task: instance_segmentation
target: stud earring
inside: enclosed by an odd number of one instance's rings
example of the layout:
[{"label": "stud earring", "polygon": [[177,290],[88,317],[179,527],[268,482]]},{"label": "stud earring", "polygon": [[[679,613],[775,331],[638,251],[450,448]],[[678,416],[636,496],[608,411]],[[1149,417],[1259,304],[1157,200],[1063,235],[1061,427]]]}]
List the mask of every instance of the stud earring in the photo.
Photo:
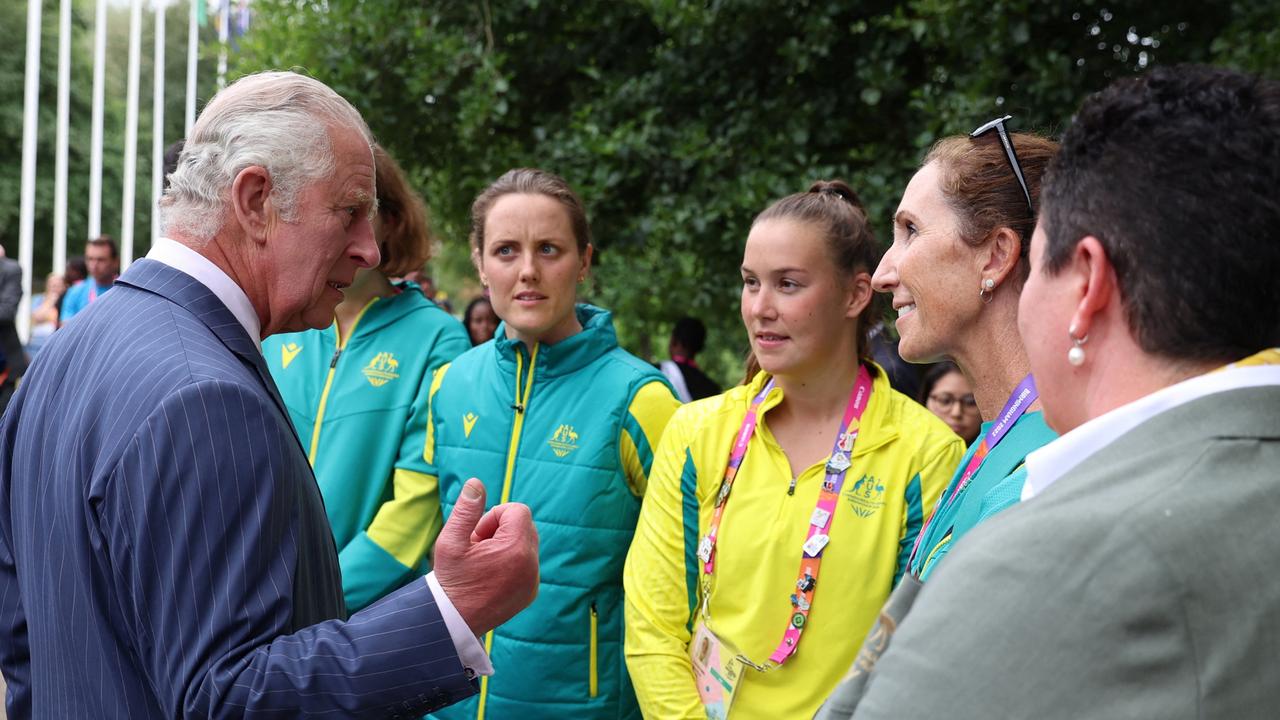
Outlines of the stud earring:
[{"label": "stud earring", "polygon": [[1083,365],[1086,355],[1083,346],[1088,340],[1088,336],[1086,335],[1080,338],[1075,338],[1075,327],[1069,328],[1069,337],[1073,343],[1073,347],[1068,352],[1067,357],[1069,364],[1075,367],[1079,367]]},{"label": "stud earring", "polygon": [[989,277],[983,280],[980,292],[980,297],[984,303],[990,303],[993,297],[993,292],[995,285],[995,281]]}]

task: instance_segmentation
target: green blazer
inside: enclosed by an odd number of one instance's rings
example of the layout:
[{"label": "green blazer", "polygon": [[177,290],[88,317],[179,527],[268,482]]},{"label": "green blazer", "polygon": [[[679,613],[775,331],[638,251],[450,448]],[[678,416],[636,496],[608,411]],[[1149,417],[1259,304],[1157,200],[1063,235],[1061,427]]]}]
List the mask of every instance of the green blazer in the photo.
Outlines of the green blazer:
[{"label": "green blazer", "polygon": [[1280,576],[1274,570],[1280,543],[1280,386],[1234,390],[1204,397],[1151,418],[1077,466],[1032,501],[1011,508],[973,531],[931,578],[879,664],[854,718],[861,720],[880,718],[1034,718],[1040,720],[1091,718],[1274,718],[1280,710]]}]

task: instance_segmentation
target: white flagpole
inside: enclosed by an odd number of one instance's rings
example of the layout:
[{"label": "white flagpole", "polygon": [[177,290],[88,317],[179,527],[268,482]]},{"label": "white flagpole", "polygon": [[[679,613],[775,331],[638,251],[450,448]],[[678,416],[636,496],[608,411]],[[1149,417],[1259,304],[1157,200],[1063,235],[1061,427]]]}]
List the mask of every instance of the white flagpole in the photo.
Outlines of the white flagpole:
[{"label": "white flagpole", "polygon": [[220,0],[221,4],[220,11],[220,20],[219,37],[220,47],[219,51],[217,85],[219,91],[226,86],[226,78],[229,42],[229,29],[231,17],[230,12],[230,0]]},{"label": "white flagpole", "polygon": [[39,74],[42,0],[28,0],[27,47],[25,75],[19,243],[19,261],[22,269],[23,294],[15,320],[20,338],[25,342],[28,338],[29,320],[29,297],[31,285],[34,231],[34,225],[38,105],[39,97]]},{"label": "white flagpole", "polygon": [[59,273],[65,265],[67,233],[68,157],[70,74],[71,8],[71,0],[61,0],[59,22],[58,84],[57,107],[55,185],[55,206],[53,248],[53,269]]},{"label": "white flagpole", "polygon": [[126,269],[132,260],[133,248],[135,200],[136,189],[137,135],[139,92],[141,17],[142,0],[132,0],[130,19],[126,123],[126,140],[124,154],[123,186],[121,216],[122,227],[120,248],[121,270]]},{"label": "white flagpole", "polygon": [[196,97],[197,89],[196,85],[198,52],[198,0],[189,0],[188,45],[187,66],[186,98],[184,132],[184,138],[189,135],[195,120]]},{"label": "white flagpole", "polygon": [[151,229],[150,242],[154,243],[160,235],[158,204],[162,192],[164,175],[163,171],[165,142],[164,137],[164,117],[165,71],[164,62],[166,17],[165,19],[165,0],[156,0],[155,4],[154,46],[153,51],[153,91],[152,176]]},{"label": "white flagpole", "polygon": [[[107,16],[106,12],[108,0],[98,0],[96,9],[95,32],[91,140],[91,160],[89,202],[88,238],[101,236],[102,165],[103,145],[103,118],[105,71],[105,53]],[[56,267],[55,270],[62,271],[63,267]]]}]

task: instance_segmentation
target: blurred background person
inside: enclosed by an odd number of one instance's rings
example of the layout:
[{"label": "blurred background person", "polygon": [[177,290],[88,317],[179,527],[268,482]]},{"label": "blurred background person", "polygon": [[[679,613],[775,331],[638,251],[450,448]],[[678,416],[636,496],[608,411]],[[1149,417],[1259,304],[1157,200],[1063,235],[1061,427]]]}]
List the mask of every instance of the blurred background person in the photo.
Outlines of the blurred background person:
[{"label": "blurred background person", "polygon": [[60,321],[64,324],[86,308],[109,290],[119,274],[119,255],[116,243],[110,236],[103,235],[86,242],[84,261],[88,275],[84,280],[71,286],[66,292],[60,315]]},{"label": "blurred background person", "polygon": [[32,297],[31,325],[30,338],[26,348],[29,355],[33,357],[57,328],[59,324],[59,309],[60,302],[67,288],[64,276],[57,273],[50,273],[46,279],[44,291]]},{"label": "blurred background person", "polygon": [[466,307],[464,312],[463,323],[470,337],[470,341],[473,346],[482,344],[494,338],[495,332],[500,322],[489,299],[482,295],[472,300]]},{"label": "blurred background person", "polygon": [[392,283],[387,278],[426,263],[431,247],[426,209],[420,197],[411,189],[397,164],[379,145],[374,148],[378,210],[372,221],[382,260],[377,268],[360,269],[335,310],[335,323],[326,329],[274,335],[263,341],[264,355],[307,453],[322,492],[338,551],[347,610],[355,612],[427,571],[426,555],[441,527],[437,484],[422,460],[431,372],[469,347],[462,325],[424,297],[413,282]]},{"label": "blurred background person", "polygon": [[878,667],[857,718],[864,719],[1141,717],[1173,720],[1274,717],[1280,702],[1280,581],[1269,570],[1280,549],[1280,282],[1280,194],[1280,82],[1199,66],[1158,67],[1144,76],[1122,80],[1083,101],[1044,180],[1043,209],[1030,248],[1031,270],[1022,295],[1018,323],[1051,427],[1064,435],[1027,457],[1026,501],[976,531],[941,568]]},{"label": "blurred background person", "polygon": [[891,295],[902,358],[919,364],[947,358],[963,373],[984,422],[929,519],[909,559],[909,577],[895,589],[848,674],[819,718],[848,718],[860,700],[870,672],[911,609],[922,583],[961,538],[985,519],[1018,501],[1025,474],[1025,456],[1057,437],[1044,421],[1026,352],[1017,331],[1019,299],[1030,268],[1028,247],[1035,224],[1041,177],[1059,147],[1054,141],[1031,133],[1008,133],[1004,118],[983,125],[968,135],[945,137],[933,146],[904,192],[894,218],[894,240],[879,264],[872,281],[877,291]]},{"label": "blurred background person", "polygon": [[580,198],[561,177],[538,169],[516,169],[501,176],[477,197],[472,208],[471,242],[474,261],[501,323],[494,339],[477,346],[436,372],[425,455],[439,476],[443,511],[450,514],[467,477],[480,476],[491,486],[490,502],[522,502],[531,508],[540,540],[541,586],[532,606],[484,637],[497,674],[482,679],[479,696],[432,715],[446,720],[572,718],[638,718],[640,714],[623,661],[622,569],[652,465],[653,452],[678,401],[657,369],[619,348],[609,311],[577,302],[577,288],[587,277],[593,252],[586,213]]},{"label": "blurred background person", "polygon": [[68,291],[77,285],[84,282],[88,275],[87,266],[83,256],[78,255],[68,257],[63,274],[66,289],[58,300],[59,320],[59,327],[62,323],[62,312],[66,302]]},{"label": "blurred background person", "polygon": [[27,358],[16,328],[17,312],[24,294],[22,282],[22,269],[17,261],[7,257],[4,246],[0,244],[0,413],[2,413],[27,367]]},{"label": "blurred background person", "polygon": [[965,376],[953,362],[945,361],[931,365],[921,380],[919,401],[940,418],[969,445],[978,437],[982,421],[970,384]]},{"label": "blurred background person", "polygon": [[725,717],[737,720],[811,717],[852,662],[860,639],[906,568],[908,553],[924,520],[965,449],[944,423],[912,399],[892,389],[884,371],[868,359],[868,333],[874,313],[870,274],[876,263],[876,243],[860,200],[845,182],[823,182],[774,203],[756,217],[746,241],[742,265],[741,314],[752,350],[748,383],[678,410],[661,444],[626,569],[627,661],[646,718],[683,719]]},{"label": "blurred background person", "polygon": [[670,360],[659,363],[659,368],[672,384],[679,399],[684,403],[718,394],[721,388],[697,366],[695,357],[704,348],[707,332],[705,326],[700,320],[690,317],[683,317],[678,320],[673,328],[669,344]]}]

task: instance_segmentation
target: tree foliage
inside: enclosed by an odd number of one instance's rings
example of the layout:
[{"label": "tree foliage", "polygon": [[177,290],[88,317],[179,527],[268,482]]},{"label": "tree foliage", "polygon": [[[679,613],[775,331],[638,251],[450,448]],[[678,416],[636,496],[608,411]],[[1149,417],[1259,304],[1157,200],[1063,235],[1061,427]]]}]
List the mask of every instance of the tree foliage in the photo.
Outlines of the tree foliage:
[{"label": "tree foliage", "polygon": [[[18,249],[26,39],[26,2],[0,2],[0,240],[9,255],[16,257]],[[74,0],[72,7],[71,82],[69,124],[67,246],[68,255],[81,253],[88,229],[95,1]],[[40,288],[44,273],[51,271],[55,198],[55,171],[59,3],[47,1],[42,4],[38,126],[34,284]],[[122,225],[121,210],[126,105],[129,9],[127,5],[108,6],[104,101],[102,231],[118,239]],[[134,212],[135,256],[142,256],[149,246],[150,226],[153,57],[153,11],[145,10],[140,52],[138,156]],[[165,144],[182,138],[185,103],[187,4],[171,4],[166,11],[165,102]],[[203,29],[203,46],[208,53],[199,66],[199,96],[208,99],[215,85],[213,30]]]},{"label": "tree foliage", "polygon": [[1000,112],[1015,115],[1014,127],[1057,133],[1085,94],[1155,63],[1216,62],[1274,75],[1280,57],[1277,0],[1106,2],[1099,0],[792,0],[577,0],[435,0],[256,0],[254,25],[234,63],[239,72],[286,67],[303,68],[351,99],[428,199],[445,244],[436,268],[439,284],[454,290],[474,286],[465,244],[468,208],[475,194],[506,168],[531,165],[561,173],[582,193],[590,211],[599,256],[590,296],[615,311],[624,343],[643,354],[658,350],[670,320],[692,313],[708,321],[722,379],[729,379],[732,360],[745,346],[737,311],[741,246],[752,218],[772,200],[824,177],[846,177],[863,196],[882,239],[889,238],[889,216],[920,157],[937,137],[966,131]]}]

